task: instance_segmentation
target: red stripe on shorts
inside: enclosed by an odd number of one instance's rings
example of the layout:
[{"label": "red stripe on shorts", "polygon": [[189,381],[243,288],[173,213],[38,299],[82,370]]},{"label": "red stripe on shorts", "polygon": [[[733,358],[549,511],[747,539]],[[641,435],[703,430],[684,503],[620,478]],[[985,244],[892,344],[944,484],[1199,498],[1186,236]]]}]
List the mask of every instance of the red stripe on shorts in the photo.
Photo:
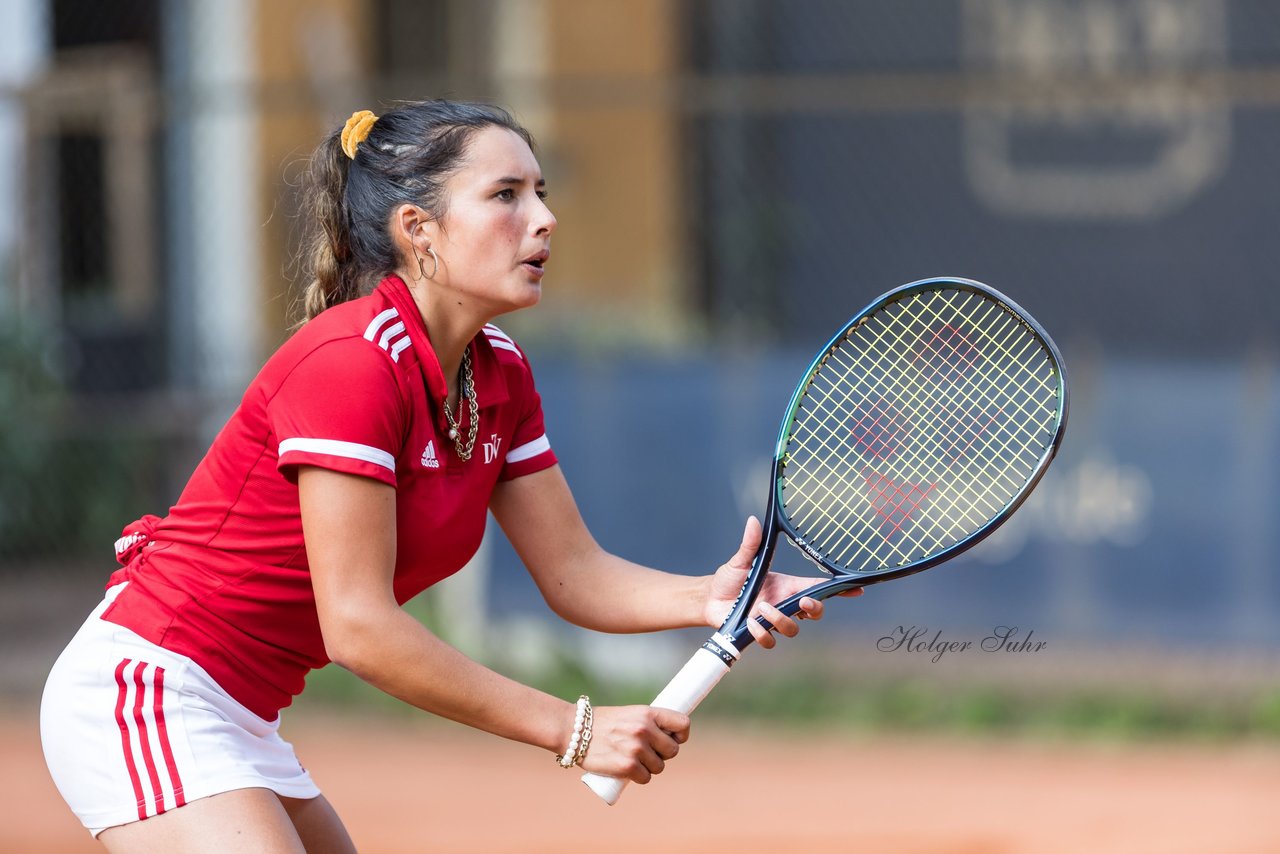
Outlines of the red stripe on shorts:
[{"label": "red stripe on shorts", "polygon": [[147,725],[144,712],[144,703],[146,688],[143,679],[144,670],[148,665],[144,662],[138,662],[134,670],[135,698],[133,711],[142,753],[156,806],[156,815],[165,813],[164,797],[147,730]]},{"label": "red stripe on shorts", "polygon": [[172,786],[174,790],[175,808],[183,806],[185,802],[182,783],[178,773],[166,726],[163,708],[164,668],[157,666],[155,670],[154,681],[153,710],[160,744]]},{"label": "red stripe on shorts", "polygon": [[124,670],[131,663],[131,659],[123,659],[115,670],[115,677],[118,687],[118,695],[115,711],[115,717],[121,732],[123,754],[134,791],[138,808],[139,819],[147,818],[145,797],[142,790],[141,781],[133,755],[127,721],[124,714],[128,688],[124,678]]}]

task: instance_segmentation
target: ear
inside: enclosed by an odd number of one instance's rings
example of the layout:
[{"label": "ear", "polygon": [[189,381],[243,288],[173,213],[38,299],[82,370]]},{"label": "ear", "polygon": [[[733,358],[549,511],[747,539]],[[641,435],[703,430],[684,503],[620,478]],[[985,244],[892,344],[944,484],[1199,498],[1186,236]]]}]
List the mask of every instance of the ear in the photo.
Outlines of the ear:
[{"label": "ear", "polygon": [[395,208],[391,215],[389,227],[394,244],[405,257],[411,257],[415,250],[424,255],[434,240],[436,223],[428,217],[425,211],[416,205],[406,203]]}]

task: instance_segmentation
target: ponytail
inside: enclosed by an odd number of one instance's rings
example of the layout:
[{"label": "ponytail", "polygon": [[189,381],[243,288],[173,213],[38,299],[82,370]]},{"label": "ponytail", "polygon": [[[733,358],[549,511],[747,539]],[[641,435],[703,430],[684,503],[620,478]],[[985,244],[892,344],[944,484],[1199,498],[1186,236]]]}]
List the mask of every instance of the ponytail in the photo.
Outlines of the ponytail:
[{"label": "ponytail", "polygon": [[334,132],[315,150],[303,181],[302,211],[304,235],[301,250],[302,270],[308,282],[302,296],[303,316],[298,325],[310,320],[325,309],[359,296],[358,287],[350,277],[351,240],[347,230],[342,201],[347,189],[347,166],[351,162],[342,151],[341,134]]}]

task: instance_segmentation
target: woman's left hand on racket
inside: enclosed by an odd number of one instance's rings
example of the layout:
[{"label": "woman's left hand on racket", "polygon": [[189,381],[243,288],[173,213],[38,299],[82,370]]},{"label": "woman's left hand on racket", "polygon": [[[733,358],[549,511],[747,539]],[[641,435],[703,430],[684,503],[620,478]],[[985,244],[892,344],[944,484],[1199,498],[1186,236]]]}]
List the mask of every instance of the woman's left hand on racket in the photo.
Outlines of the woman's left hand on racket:
[{"label": "woman's left hand on racket", "polygon": [[[581,766],[588,771],[617,777],[644,784],[661,771],[689,738],[690,717],[679,712],[646,706],[597,707],[593,739]],[[732,557],[709,577],[704,615],[707,625],[718,628],[730,611],[742,587],[760,545],[762,530],[759,520],[752,515],[747,521],[740,547]],[[773,604],[811,586],[815,579],[770,572],[752,613],[767,619],[776,632],[787,637],[797,636],[799,619],[819,620],[823,613],[823,602],[807,597],[801,601],[799,612],[793,617],[782,614]],[[758,621],[751,620],[750,629],[757,644],[766,649],[774,648],[777,641],[771,631]],[[861,595],[862,589],[848,591],[849,596]]]},{"label": "woman's left hand on racket", "polygon": [[[761,522],[754,516],[747,519],[742,542],[737,552],[711,576],[705,613],[707,625],[718,629],[727,617],[742,589],[760,545],[762,534]],[[766,577],[760,594],[751,613],[768,621],[776,632],[787,637],[795,637],[799,630],[798,619],[820,620],[824,612],[823,602],[808,596],[800,600],[800,610],[795,617],[785,616],[774,604],[812,586],[815,578],[770,572]],[[755,641],[761,648],[770,649],[776,645],[776,638],[759,620],[750,620],[747,627]],[[838,595],[855,598],[863,593],[863,588],[856,588]]]}]

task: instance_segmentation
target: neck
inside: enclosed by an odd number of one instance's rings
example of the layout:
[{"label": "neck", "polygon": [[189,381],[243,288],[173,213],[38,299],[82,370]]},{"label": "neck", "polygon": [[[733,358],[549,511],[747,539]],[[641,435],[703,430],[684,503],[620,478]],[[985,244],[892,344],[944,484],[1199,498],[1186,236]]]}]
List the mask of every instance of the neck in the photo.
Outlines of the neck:
[{"label": "neck", "polygon": [[468,345],[480,328],[456,328],[424,316],[430,338],[449,390],[449,401],[455,401],[460,391],[460,369],[464,353]]},{"label": "neck", "polygon": [[470,342],[491,318],[474,312],[467,311],[465,300],[453,295],[440,293],[438,289],[426,287],[401,273],[401,277],[407,285],[428,332],[432,346],[448,386],[450,405],[456,401],[459,391],[459,374],[463,354]]}]

